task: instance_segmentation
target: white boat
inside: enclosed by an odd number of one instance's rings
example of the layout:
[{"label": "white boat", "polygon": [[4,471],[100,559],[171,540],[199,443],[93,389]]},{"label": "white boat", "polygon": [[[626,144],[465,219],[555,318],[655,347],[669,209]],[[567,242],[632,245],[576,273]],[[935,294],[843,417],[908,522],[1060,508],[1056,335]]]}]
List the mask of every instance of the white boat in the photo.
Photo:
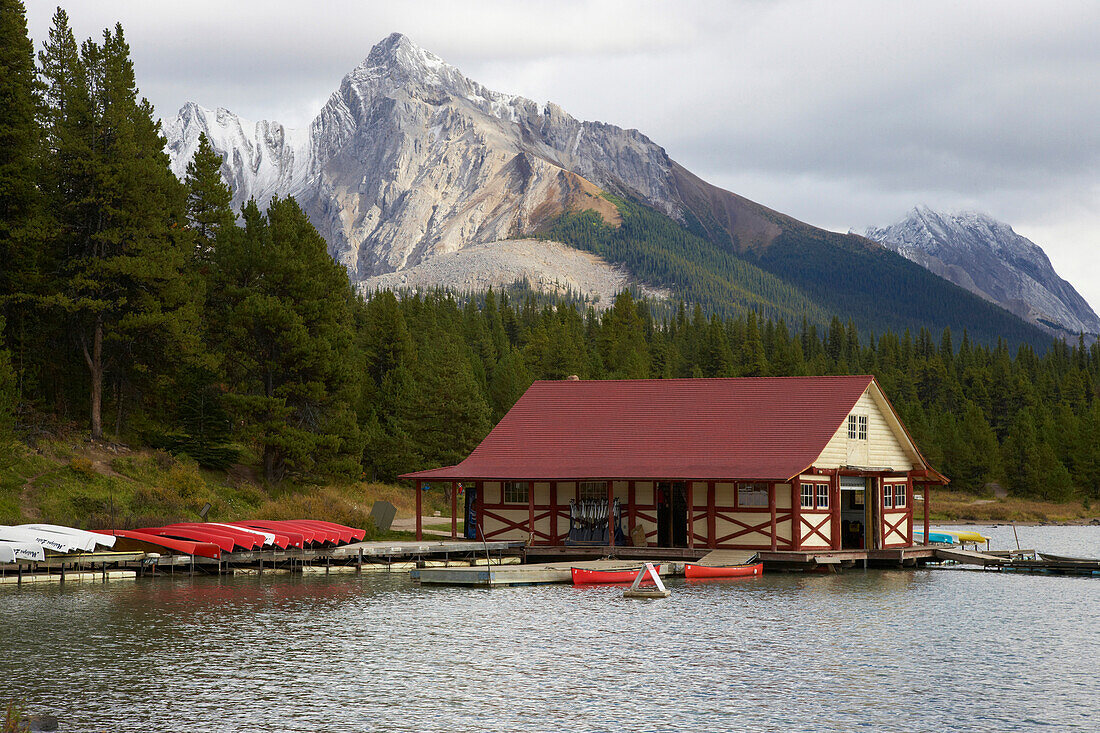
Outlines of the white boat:
[{"label": "white boat", "polygon": [[60,534],[24,528],[0,525],[0,540],[16,542],[30,542],[37,543],[45,549],[61,553],[65,553],[83,548],[72,544],[72,539]]},{"label": "white boat", "polygon": [[116,540],[114,536],[63,526],[48,524],[26,524],[17,526],[17,528],[49,532],[72,538],[73,544],[86,551],[95,551],[97,544],[109,548],[114,546]]},{"label": "white boat", "polygon": [[[0,562],[35,561],[45,561],[45,553],[42,546],[33,542],[22,542],[0,541]],[[10,555],[12,559],[3,559]]]},{"label": "white boat", "polygon": [[231,524],[210,522],[209,525],[224,527],[238,531],[246,532],[263,537],[263,546],[270,546],[274,544],[275,538],[275,534],[258,529]]}]

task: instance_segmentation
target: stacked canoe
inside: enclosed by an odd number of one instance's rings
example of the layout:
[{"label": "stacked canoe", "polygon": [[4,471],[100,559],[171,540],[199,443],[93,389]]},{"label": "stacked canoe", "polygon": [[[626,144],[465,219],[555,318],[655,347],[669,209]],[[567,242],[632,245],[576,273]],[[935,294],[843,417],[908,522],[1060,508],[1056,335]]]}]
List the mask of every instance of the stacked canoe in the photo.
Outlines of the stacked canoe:
[{"label": "stacked canoe", "polygon": [[301,519],[297,520],[255,520],[226,523],[208,522],[178,523],[157,527],[147,527],[134,530],[112,530],[108,532],[118,538],[120,548],[154,551],[171,550],[178,553],[217,559],[226,553],[274,550],[330,548],[363,540],[364,530],[324,521]]},{"label": "stacked canoe", "polygon": [[324,521],[323,520],[256,520],[227,523],[181,523],[130,530],[106,530],[95,532],[49,524],[0,525],[0,563],[43,562],[49,557],[63,557],[68,554],[94,552],[102,548],[119,551],[168,552],[218,559],[225,553],[273,550],[330,548],[363,540],[364,530]]}]

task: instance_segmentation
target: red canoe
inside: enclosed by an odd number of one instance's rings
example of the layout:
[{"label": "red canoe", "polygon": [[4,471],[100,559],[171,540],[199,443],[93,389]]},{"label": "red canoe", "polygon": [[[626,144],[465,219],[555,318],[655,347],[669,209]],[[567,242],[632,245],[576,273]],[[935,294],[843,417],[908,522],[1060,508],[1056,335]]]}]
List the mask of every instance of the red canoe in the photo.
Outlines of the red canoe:
[{"label": "red canoe", "polygon": [[249,531],[238,528],[233,528],[226,525],[211,523],[195,523],[185,522],[165,526],[164,529],[171,530],[183,528],[205,532],[215,533],[231,537],[236,545],[243,550],[263,549],[264,541],[264,536],[255,531]]},{"label": "red canoe", "polygon": [[[233,523],[244,526],[284,534],[291,538],[292,542],[298,537],[302,543],[298,547],[314,542],[317,531],[292,522],[277,520],[247,520]],[[317,541],[323,541],[323,537],[316,537]]]},{"label": "red canoe", "polygon": [[365,536],[365,530],[322,520],[308,520],[316,523],[330,527],[339,531],[343,537],[346,533],[348,542],[357,541],[362,541]]},{"label": "red canoe", "polygon": [[760,576],[763,572],[763,565],[761,561],[757,563],[731,566],[706,566],[687,563],[685,567],[685,576],[688,579],[745,577]]},{"label": "red canoe", "polygon": [[279,537],[285,537],[287,546],[295,548],[300,548],[304,547],[305,537],[304,533],[300,530],[291,529],[285,526],[264,526],[263,524],[249,521],[231,522],[232,525],[248,529],[257,529],[266,531],[276,533],[277,542]]},{"label": "red canoe", "polygon": [[[614,584],[633,583],[643,567],[628,569],[602,570],[571,567],[572,581],[574,585],[607,584]],[[654,584],[648,573],[643,578],[642,583]],[[660,576],[661,567],[655,564],[655,568]]]},{"label": "red canoe", "polygon": [[176,526],[177,527],[165,527],[141,528],[136,531],[157,536],[169,537],[176,539],[212,543],[216,545],[224,552],[232,552],[235,545],[234,539],[230,536],[218,533],[206,532],[199,530],[193,530],[189,528]]},{"label": "red canoe", "polygon": [[[138,531],[124,530],[107,530],[102,532],[128,541],[136,546],[153,546],[173,550],[182,554],[218,559],[222,550],[214,543],[189,540],[181,540],[168,537],[154,535]],[[124,542],[115,544],[117,549],[125,549],[128,543]]]}]

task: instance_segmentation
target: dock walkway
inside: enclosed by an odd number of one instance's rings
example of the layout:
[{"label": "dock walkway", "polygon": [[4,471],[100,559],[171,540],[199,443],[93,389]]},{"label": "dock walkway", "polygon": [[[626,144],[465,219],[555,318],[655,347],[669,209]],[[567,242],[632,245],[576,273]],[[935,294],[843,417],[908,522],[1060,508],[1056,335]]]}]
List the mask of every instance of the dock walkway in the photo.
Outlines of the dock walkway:
[{"label": "dock walkway", "polygon": [[[413,580],[422,584],[481,586],[486,587],[572,583],[571,568],[575,567],[596,570],[640,569],[646,563],[627,560],[604,559],[563,562],[552,562],[505,566],[438,568],[422,568],[409,571]],[[663,577],[683,575],[683,563],[653,561],[655,566],[660,566],[659,571]]]}]

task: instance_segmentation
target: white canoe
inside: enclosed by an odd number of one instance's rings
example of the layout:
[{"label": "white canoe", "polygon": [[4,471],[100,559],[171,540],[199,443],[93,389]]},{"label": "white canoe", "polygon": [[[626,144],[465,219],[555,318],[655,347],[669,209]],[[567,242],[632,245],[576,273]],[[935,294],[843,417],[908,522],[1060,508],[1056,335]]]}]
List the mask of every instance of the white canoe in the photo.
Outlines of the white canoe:
[{"label": "white canoe", "polygon": [[[45,553],[43,547],[37,543],[31,542],[20,542],[4,541],[0,540],[0,562],[33,561],[45,561]],[[2,559],[10,555],[12,559]]]},{"label": "white canoe", "polygon": [[114,546],[116,540],[114,536],[63,526],[47,524],[26,524],[17,526],[17,528],[55,533],[72,538],[72,544],[86,551],[95,551],[97,544],[110,548]]},{"label": "white canoe", "polygon": [[210,522],[211,526],[217,526],[226,527],[238,531],[246,532],[263,537],[263,546],[270,546],[274,544],[275,538],[275,534],[258,529],[249,527],[240,526],[233,524]]},{"label": "white canoe", "polygon": [[83,548],[73,545],[71,539],[59,534],[25,528],[0,525],[0,540],[16,542],[35,542],[45,549],[61,553],[65,553]]}]

